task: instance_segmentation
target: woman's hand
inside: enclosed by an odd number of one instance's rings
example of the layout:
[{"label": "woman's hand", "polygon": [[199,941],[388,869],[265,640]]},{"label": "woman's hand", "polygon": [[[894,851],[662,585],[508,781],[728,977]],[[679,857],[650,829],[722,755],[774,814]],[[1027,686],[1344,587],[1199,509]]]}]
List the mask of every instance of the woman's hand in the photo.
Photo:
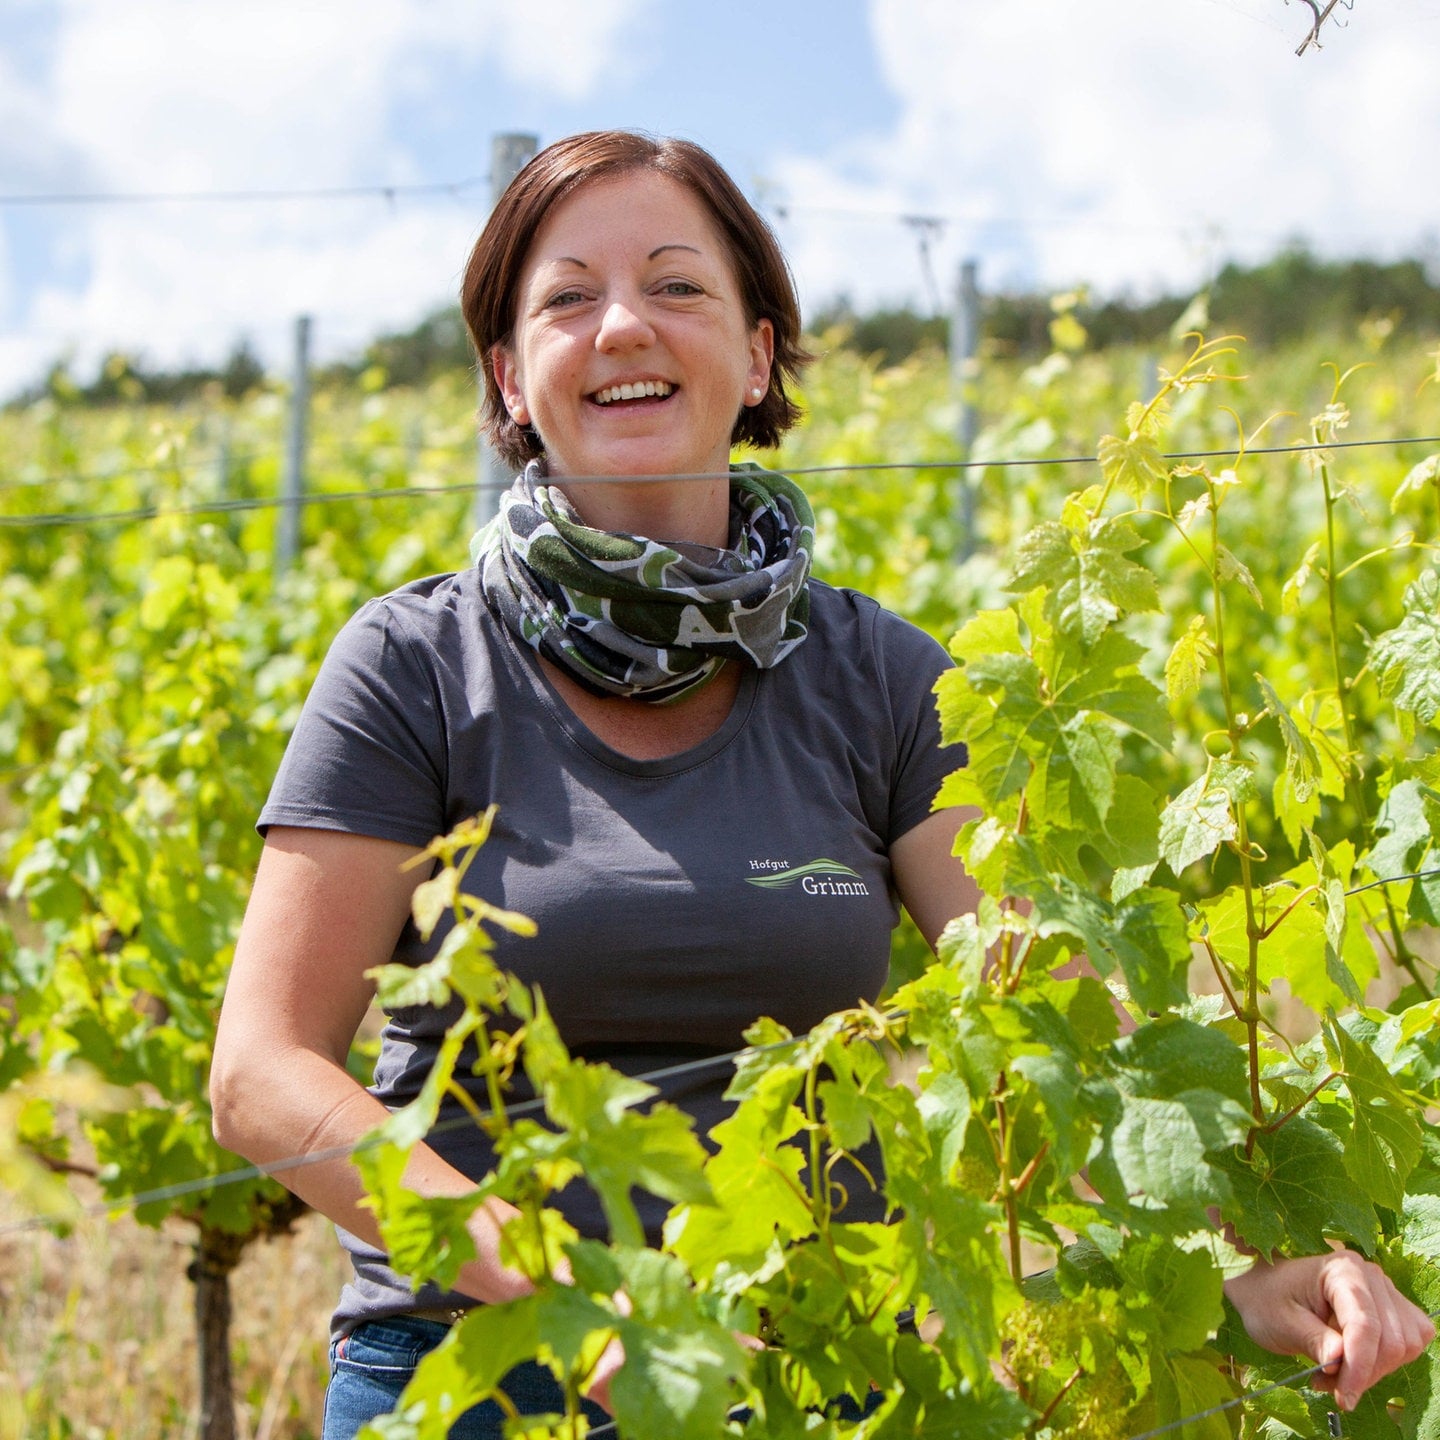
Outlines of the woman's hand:
[{"label": "woman's hand", "polygon": [[1395,1369],[1416,1359],[1435,1338],[1435,1326],[1418,1307],[1403,1296],[1379,1267],[1349,1250],[1338,1250],[1323,1255],[1267,1262],[1258,1259],[1250,1271],[1227,1282],[1225,1289],[1253,1340],[1273,1353],[1304,1355],[1327,1368],[1311,1382],[1314,1389],[1332,1391],[1342,1410],[1353,1410],[1365,1390]]}]

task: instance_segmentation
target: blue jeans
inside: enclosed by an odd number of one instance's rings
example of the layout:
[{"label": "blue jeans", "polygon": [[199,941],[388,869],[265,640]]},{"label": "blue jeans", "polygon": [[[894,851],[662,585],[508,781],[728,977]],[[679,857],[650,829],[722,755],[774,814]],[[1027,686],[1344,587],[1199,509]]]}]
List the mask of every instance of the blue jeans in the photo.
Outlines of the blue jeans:
[{"label": "blue jeans", "polygon": [[[407,1315],[365,1323],[330,1347],[331,1376],[324,1405],[323,1440],[352,1440],[367,1422],[392,1410],[420,1360],[447,1335],[447,1325]],[[564,1393],[549,1370],[532,1360],[517,1367],[505,1377],[503,1387],[522,1414],[564,1412]],[[467,1411],[449,1432],[451,1440],[501,1440],[504,1414],[497,1402],[490,1399]],[[583,1402],[592,1428],[610,1419],[598,1405]]]},{"label": "blue jeans", "polygon": [[[331,1378],[326,1393],[322,1440],[353,1440],[365,1423],[392,1410],[420,1360],[444,1338],[449,1326],[407,1315],[364,1324],[330,1347]],[[564,1392],[548,1368],[528,1360],[506,1375],[502,1386],[521,1414],[559,1413],[564,1411]],[[449,1430],[450,1440],[502,1440],[504,1413],[496,1401],[488,1400],[466,1412]],[[872,1391],[862,1406],[844,1395],[829,1407],[839,1420],[856,1422],[875,1408],[883,1398],[881,1391]],[[599,1405],[582,1401],[592,1428],[610,1420]]]}]

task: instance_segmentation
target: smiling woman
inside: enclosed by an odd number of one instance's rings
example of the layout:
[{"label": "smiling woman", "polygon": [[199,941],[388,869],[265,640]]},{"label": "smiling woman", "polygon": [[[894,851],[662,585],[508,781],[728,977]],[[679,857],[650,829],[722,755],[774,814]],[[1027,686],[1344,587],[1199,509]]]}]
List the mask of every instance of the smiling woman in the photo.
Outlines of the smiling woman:
[{"label": "smiling woman", "polygon": [[[539,231],[559,203],[591,184],[641,175],[671,179],[698,207],[708,239],[722,242],[724,263],[748,328],[766,319],[773,329],[773,363],[763,395],[734,416],[733,443],[770,449],[799,417],[799,408],[787,392],[809,357],[802,344],[799,311],[787,264],[771,231],[722,168],[701,148],[685,142],[617,130],[574,135],[549,147],[528,164],[498,202],[482,240],[473,251],[462,285],[461,304],[479,356],[487,363],[496,346],[510,346],[520,317],[520,292]],[[545,452],[537,434],[509,414],[495,373],[486,363],[484,417],[487,434],[505,459],[518,467]]]},{"label": "smiling woman", "polygon": [[[727,246],[700,201],[681,183],[643,171],[591,183],[554,207],[533,240],[521,270],[515,324],[508,338],[487,347],[502,404],[516,428],[531,427],[542,443],[550,477],[704,475],[711,480],[674,491],[693,508],[705,506],[712,524],[695,538],[723,549],[728,538],[728,458],[739,415],[761,403],[769,389],[775,330],[769,318],[747,316]],[[593,492],[592,507],[645,506],[670,497],[653,485],[632,495],[612,486]],[[678,533],[669,517],[655,517],[667,529],[645,528],[642,533]]]},{"label": "smiling woman", "polygon": [[[879,997],[902,902],[930,942],[975,900],[952,850],[964,812],[930,810],[942,779],[965,761],[963,746],[943,746],[932,687],[950,662],[937,642],[866,597],[811,577],[814,520],[804,494],[787,477],[728,460],[732,443],[773,444],[797,415],[787,390],[804,358],[793,288],[773,236],[713,159],[692,144],[611,131],[559,141],[521,171],[478,240],[465,277],[464,308],[486,379],[485,427],[509,461],[523,468],[465,570],[418,580],[363,607],[337,639],[313,688],[259,822],[267,837],[222,1013],[211,1081],[219,1141],[260,1163],[313,1151],[343,1151],[423,1087],[457,1007],[407,1006],[389,1015],[372,1088],[358,1086],[344,1066],[381,963],[424,964],[447,943],[445,922],[423,938],[408,917],[421,870],[406,865],[433,840],[493,803],[498,819],[462,879],[466,891],[534,920],[539,936],[497,935],[495,963],[542,993],[568,1047],[630,1073],[681,1068],[661,1089],[707,1135],[727,1114],[727,1062],[700,1069],[679,1062],[728,1055],[761,1015],[801,1034],[837,1010]],[[391,1265],[353,1164],[334,1160],[285,1171],[286,1182],[338,1224],[355,1270],[335,1309],[325,1440],[350,1440],[366,1420],[391,1409],[417,1364],[467,1308],[529,1294],[531,1281],[505,1261],[500,1234],[518,1210],[492,1197],[468,1221],[475,1252],[449,1291],[412,1285]],[[1344,1309],[1315,1266],[1272,1269],[1235,1299],[1264,1318],[1266,1343],[1335,1349],[1320,1315],[1382,1322],[1394,1339],[1369,1371],[1380,1373],[1424,1340],[1424,1321],[1383,1282]],[[442,1126],[412,1152],[405,1182],[423,1196],[465,1197],[496,1163],[484,1129]],[[846,1222],[882,1217],[876,1155],[824,1173]],[[506,1378],[507,1403],[526,1413],[564,1408],[550,1371],[530,1362]],[[598,1197],[578,1179],[553,1198],[556,1210],[583,1237],[608,1236]],[[459,1440],[498,1440],[505,1414],[489,1400],[449,1432]],[[613,1342],[591,1373],[592,1419],[599,1419],[625,1355]],[[636,1192],[648,1241],[659,1244],[666,1204]],[[454,1074],[485,1104],[484,1079],[462,1062]],[[522,1074],[511,1097],[532,1098]]]}]

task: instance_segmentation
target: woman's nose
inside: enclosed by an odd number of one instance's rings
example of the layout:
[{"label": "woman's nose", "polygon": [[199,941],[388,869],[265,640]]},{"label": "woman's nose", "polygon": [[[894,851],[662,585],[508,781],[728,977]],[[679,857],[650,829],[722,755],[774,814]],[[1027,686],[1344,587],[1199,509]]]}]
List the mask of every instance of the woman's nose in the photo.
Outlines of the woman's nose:
[{"label": "woman's nose", "polygon": [[633,303],[618,299],[611,302],[604,311],[596,341],[597,348],[605,351],[653,343],[655,333]]}]

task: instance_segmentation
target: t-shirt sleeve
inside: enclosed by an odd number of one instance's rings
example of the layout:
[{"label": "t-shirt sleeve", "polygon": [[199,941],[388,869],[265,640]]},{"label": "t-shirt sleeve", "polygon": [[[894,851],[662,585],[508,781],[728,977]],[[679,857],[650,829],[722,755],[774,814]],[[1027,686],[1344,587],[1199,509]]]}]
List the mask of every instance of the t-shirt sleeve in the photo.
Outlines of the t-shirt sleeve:
[{"label": "t-shirt sleeve", "polygon": [[262,835],[272,824],[331,829],[422,846],[446,829],[446,756],[439,691],[433,671],[389,600],[371,600],[346,624],[333,643],[305,703],[258,822]]},{"label": "t-shirt sleeve", "polygon": [[960,743],[942,745],[935,681],[954,664],[945,649],[927,633],[883,609],[876,616],[875,641],[878,664],[889,703],[895,737],[895,777],[890,799],[890,843],[931,815],[933,802],[945,777],[967,763],[966,747]]}]

